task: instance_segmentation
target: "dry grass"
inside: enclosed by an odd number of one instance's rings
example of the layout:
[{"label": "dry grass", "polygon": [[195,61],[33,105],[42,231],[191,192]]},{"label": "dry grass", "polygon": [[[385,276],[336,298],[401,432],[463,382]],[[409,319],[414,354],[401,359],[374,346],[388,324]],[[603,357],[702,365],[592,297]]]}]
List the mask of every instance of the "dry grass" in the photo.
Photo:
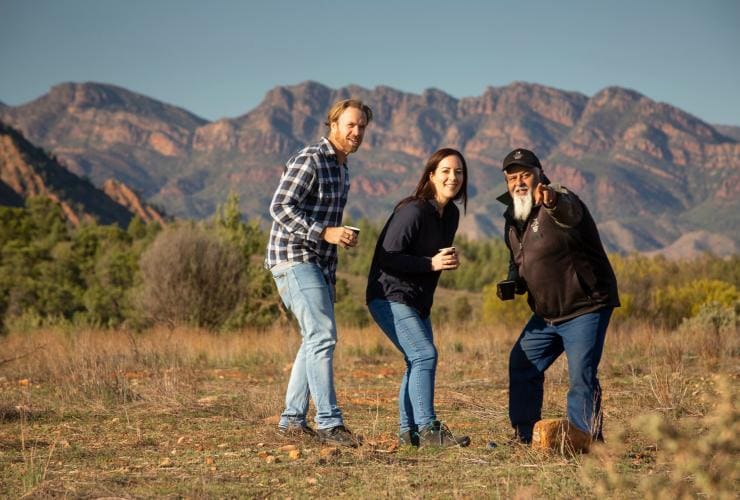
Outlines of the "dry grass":
[{"label": "dry grass", "polygon": [[[218,335],[195,330],[153,330],[141,335],[120,331],[44,331],[0,337],[0,382],[0,494],[12,497],[72,496],[305,497],[309,496],[470,497],[632,497],[733,496],[737,488],[737,424],[738,332],[717,339],[716,333],[667,332],[650,329],[610,330],[601,369],[607,443],[590,455],[569,457],[503,444],[510,434],[507,417],[507,359],[516,332],[484,327],[437,327],[435,334],[440,353],[436,404],[439,416],[456,432],[468,434],[474,439],[471,448],[440,452],[394,448],[397,419],[396,395],[403,367],[401,357],[375,327],[362,330],[341,329],[335,364],[338,395],[348,426],[366,438],[363,447],[322,457],[322,447],[313,441],[292,441],[276,434],[275,427],[292,358],[299,344],[298,334],[288,325],[265,332],[250,331]],[[547,374],[544,417],[563,417],[567,387],[567,365],[560,359]],[[502,444],[494,450],[485,449],[489,440]],[[288,455],[295,444],[299,457]]]}]

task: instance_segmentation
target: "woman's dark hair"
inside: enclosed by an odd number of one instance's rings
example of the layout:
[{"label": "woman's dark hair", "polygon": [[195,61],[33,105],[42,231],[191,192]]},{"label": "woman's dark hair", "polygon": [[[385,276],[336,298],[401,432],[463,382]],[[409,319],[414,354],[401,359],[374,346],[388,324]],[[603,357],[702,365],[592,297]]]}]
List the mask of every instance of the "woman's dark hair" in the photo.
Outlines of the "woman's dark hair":
[{"label": "woman's dark hair", "polygon": [[455,156],[460,160],[463,170],[463,178],[461,187],[457,194],[453,199],[455,201],[462,199],[464,211],[466,213],[468,195],[467,193],[468,173],[466,161],[460,152],[451,148],[442,148],[433,153],[427,161],[424,170],[416,188],[414,194],[400,201],[396,207],[397,208],[415,200],[422,200],[434,199],[436,193],[435,188],[430,179],[430,175],[435,171],[441,161],[445,158],[451,156]]}]

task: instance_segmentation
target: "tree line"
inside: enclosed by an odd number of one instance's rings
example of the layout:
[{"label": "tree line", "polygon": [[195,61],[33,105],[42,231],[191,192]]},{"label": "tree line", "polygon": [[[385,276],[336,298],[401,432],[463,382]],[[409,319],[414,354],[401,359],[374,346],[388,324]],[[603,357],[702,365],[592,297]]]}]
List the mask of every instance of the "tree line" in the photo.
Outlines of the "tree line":
[{"label": "tree line", "polygon": [[[164,227],[134,218],[126,229],[113,225],[86,224],[72,229],[66,222],[58,205],[46,198],[30,197],[23,208],[0,207],[0,327],[3,331],[30,329],[54,325],[143,329],[155,324],[196,326],[218,331],[250,327],[263,328],[289,317],[283,309],[269,273],[261,267],[268,234],[256,223],[243,220],[238,208],[239,200],[232,194],[209,221],[176,221]],[[740,304],[740,264],[738,256],[724,259],[707,254],[691,260],[669,260],[661,256],[619,255],[609,255],[618,278],[622,307],[615,312],[614,322],[648,321],[660,327],[675,328],[691,322],[719,329],[736,328]],[[495,283],[506,276],[509,254],[502,240],[475,241],[460,237],[455,241],[461,256],[461,268],[441,275],[440,287],[471,293],[459,295],[435,320],[465,322],[497,322],[513,327],[521,326],[530,313],[523,297],[503,303],[495,295]],[[340,253],[336,311],[338,323],[363,327],[371,322],[364,306],[364,284],[381,227],[365,220],[352,223],[361,228],[361,246]],[[479,296],[472,306],[468,296]]]}]

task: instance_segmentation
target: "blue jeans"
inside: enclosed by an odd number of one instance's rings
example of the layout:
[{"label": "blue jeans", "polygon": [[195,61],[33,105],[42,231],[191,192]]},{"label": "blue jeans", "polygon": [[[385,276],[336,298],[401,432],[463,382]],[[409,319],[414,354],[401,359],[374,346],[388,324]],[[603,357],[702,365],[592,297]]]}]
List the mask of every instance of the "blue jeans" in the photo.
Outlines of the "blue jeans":
[{"label": "blue jeans", "polygon": [[418,431],[437,419],[434,408],[434,392],[437,358],[437,350],[433,343],[433,334],[430,318],[421,319],[416,310],[404,304],[379,299],[375,299],[367,305],[373,318],[393,344],[400,350],[406,363],[406,369],[399,393],[400,432]]},{"label": "blue jeans", "polygon": [[280,264],[271,270],[280,295],[285,305],[295,316],[300,326],[302,342],[293,364],[285,399],[285,408],[281,416],[279,426],[284,427],[298,425],[305,426],[310,396],[312,396],[316,410],[315,421],[319,429],[326,429],[344,424],[341,411],[337,404],[333,377],[333,355],[336,342],[336,328],[333,299],[333,288],[327,281],[318,265],[311,263],[294,263],[287,266]]},{"label": "blue jeans", "polygon": [[601,438],[601,392],[597,372],[602,353],[606,331],[613,309],[605,308],[595,312],[582,315],[557,325],[549,325],[540,317],[533,314],[511,352],[509,366],[509,414],[511,423],[521,438],[531,439],[534,422],[541,419],[543,396],[544,372],[564,351],[567,357],[569,378],[569,389],[567,397],[568,421],[596,438]]}]

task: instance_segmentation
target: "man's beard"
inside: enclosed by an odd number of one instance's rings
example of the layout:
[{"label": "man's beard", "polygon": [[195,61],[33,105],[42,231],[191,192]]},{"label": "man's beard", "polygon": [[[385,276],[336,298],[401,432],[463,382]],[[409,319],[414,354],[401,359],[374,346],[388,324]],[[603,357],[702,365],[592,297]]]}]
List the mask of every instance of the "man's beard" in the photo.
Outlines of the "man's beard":
[{"label": "man's beard", "polygon": [[345,153],[352,153],[356,152],[361,144],[361,142],[362,141],[353,143],[348,137],[344,137],[342,140],[342,144]]},{"label": "man's beard", "polygon": [[514,204],[514,219],[522,222],[526,221],[530,214],[533,206],[533,200],[532,195],[528,193],[524,195],[514,195],[512,196]]}]

